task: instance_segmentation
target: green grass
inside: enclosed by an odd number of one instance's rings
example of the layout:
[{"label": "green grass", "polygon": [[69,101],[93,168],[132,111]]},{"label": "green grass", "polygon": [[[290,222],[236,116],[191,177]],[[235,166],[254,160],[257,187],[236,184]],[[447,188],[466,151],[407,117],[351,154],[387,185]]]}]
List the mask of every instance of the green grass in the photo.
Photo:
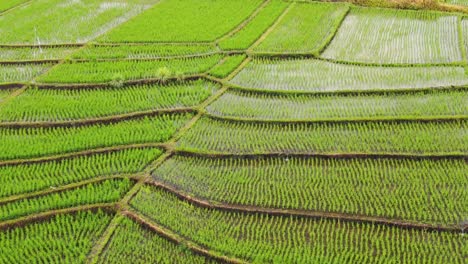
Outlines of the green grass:
[{"label": "green grass", "polygon": [[242,62],[246,59],[246,54],[241,54],[243,55],[237,55],[227,56],[224,61],[220,64],[217,65],[211,69],[208,73],[213,76],[220,78],[224,78],[226,77],[232,72],[237,69]]},{"label": "green grass", "polygon": [[462,235],[444,232],[440,233],[421,230],[404,229],[382,225],[321,219],[291,217],[271,216],[259,214],[251,214],[233,213],[197,207],[180,200],[173,195],[151,187],[145,187],[131,202],[131,206],[159,224],[208,248],[233,256],[257,263],[374,263],[378,262],[391,263],[407,262],[414,263],[464,263],[463,253],[468,241],[467,237]]},{"label": "green grass", "polygon": [[467,122],[463,121],[446,122],[442,123],[434,122],[423,123],[419,122],[369,122],[347,123],[312,123],[286,124],[250,123],[245,122],[213,120],[208,118],[203,118],[190,130],[184,136],[178,143],[178,149],[201,152],[244,153],[269,153],[273,152],[290,153],[327,153],[331,152],[350,153],[390,153],[429,154],[468,153],[468,135],[464,132],[467,128]]},{"label": "green grass", "polygon": [[0,4],[0,12],[2,12],[7,10],[24,3],[28,1],[29,0],[3,0]]},{"label": "green grass", "polygon": [[74,214],[60,215],[55,216],[48,220],[40,222],[35,222],[22,226],[0,232],[0,262],[5,263],[84,263],[87,255],[91,250],[93,245],[104,231],[111,220],[112,215],[100,211],[96,212],[85,211]]},{"label": "green grass", "polygon": [[349,8],[348,4],[320,3],[298,3],[293,6],[279,23],[260,45],[253,49],[257,52],[270,52],[307,53],[318,54],[328,42],[333,35]]},{"label": "green grass", "polygon": [[188,249],[173,243],[136,223],[128,218],[124,218],[118,225],[107,246],[99,258],[98,263],[160,263],[180,263],[195,264],[210,263],[214,262],[193,253]]},{"label": "green grass", "polygon": [[38,163],[13,165],[4,166],[0,167],[0,184],[2,187],[0,191],[0,197],[3,198],[10,196],[55,188],[82,181],[105,176],[128,173],[136,173],[141,171],[152,161],[158,158],[162,153],[161,149],[153,148],[143,148],[141,149],[130,149],[106,153],[50,161]]},{"label": "green grass", "polygon": [[0,128],[0,160],[5,160],[43,156],[96,148],[108,147],[116,145],[127,145],[141,143],[152,143],[165,142],[193,116],[190,114],[183,114],[177,115],[164,115],[158,116],[119,122],[110,124],[99,124],[87,126],[64,128],[60,127],[44,128],[22,128],[18,129],[6,128]]},{"label": "green grass", "polygon": [[106,181],[94,184],[90,184],[74,189],[57,193],[14,201],[6,204],[0,205],[0,221],[3,221],[51,210],[61,209],[89,204],[93,204],[115,202],[119,201],[130,189],[133,185],[135,183],[128,179],[118,179],[114,180],[106,180]]},{"label": "green grass", "polygon": [[233,35],[219,42],[219,46],[224,50],[243,50],[247,49],[254,44],[256,40],[260,38],[260,37],[269,27],[273,25],[276,20],[289,5],[287,2],[280,0],[272,0],[244,27]]},{"label": "green grass", "polygon": [[0,70],[0,84],[5,83],[28,82],[47,70],[51,65],[45,64],[29,64],[27,65],[1,65]]},{"label": "green grass", "polygon": [[0,43],[5,44],[36,44],[63,43],[86,42],[93,39],[112,28],[133,17],[149,7],[158,1],[152,0],[138,0],[130,2],[123,0],[98,0],[76,1],[48,0],[34,0],[28,5],[24,6],[4,15],[0,21]]},{"label": "green grass", "polygon": [[465,191],[468,186],[468,180],[465,176],[468,164],[463,160],[364,159],[288,158],[266,158],[240,159],[234,158],[222,159],[195,157],[173,156],[152,173],[153,179],[170,185],[191,195],[216,202],[269,208],[292,209],[325,212],[335,212],[348,214],[373,216],[444,225],[458,225],[468,213],[468,195]]},{"label": "green grass", "polygon": [[239,0],[235,1],[225,0],[164,0],[139,16],[106,34],[99,39],[103,42],[193,42],[213,41],[232,30],[244,20],[261,4],[262,0]]},{"label": "green grass", "polygon": [[111,61],[99,62],[95,61],[85,62],[68,62],[55,67],[38,79],[39,82],[50,83],[98,83],[125,80],[145,79],[149,78],[166,79],[172,77],[182,77],[186,75],[204,73],[218,63],[223,56],[219,55],[215,55],[193,58],[170,59],[154,60],[141,60]]},{"label": "green grass", "polygon": [[458,62],[463,59],[458,44],[458,29],[456,16],[441,15],[440,13],[423,11],[405,11],[393,9],[353,8],[351,12],[344,21],[337,34],[322,56],[326,58],[345,61],[387,64],[410,63],[441,63]]},{"label": "green grass", "polygon": [[211,95],[217,90],[218,86],[213,83],[201,80],[187,82],[173,83],[166,85],[142,85],[117,88],[95,89],[39,89],[31,88],[7,103],[0,108],[0,120],[5,121],[49,121],[72,120],[110,116],[135,112],[162,109],[170,109],[182,107],[191,107],[199,104]]},{"label": "green grass", "polygon": [[91,60],[98,59],[143,59],[186,55],[201,54],[216,52],[215,46],[210,44],[200,45],[179,45],[157,44],[143,44],[141,45],[92,45],[80,50],[72,55],[72,59],[87,59]]},{"label": "green grass", "polygon": [[60,59],[64,58],[74,52],[77,49],[74,47],[58,47],[50,48],[46,47],[36,48],[24,47],[20,48],[16,47],[14,48],[0,48],[0,61],[8,61],[31,60],[43,60]]},{"label": "green grass", "polygon": [[256,59],[251,62],[237,75],[233,78],[232,83],[250,88],[277,91],[325,92],[336,91],[357,91],[424,88],[446,86],[458,86],[468,84],[468,78],[463,67],[452,66],[448,67],[376,67],[342,64],[312,59],[269,60],[265,59]]},{"label": "green grass", "polygon": [[301,95],[281,95],[246,93],[231,90],[223,95],[216,101],[206,108],[211,115],[234,118],[243,118],[267,120],[280,120],[284,121],[293,120],[347,119],[352,118],[408,118],[443,116],[447,117],[464,115],[468,117],[468,92],[463,90],[459,91],[437,91],[409,93],[396,93],[361,95],[317,95],[313,96]]}]

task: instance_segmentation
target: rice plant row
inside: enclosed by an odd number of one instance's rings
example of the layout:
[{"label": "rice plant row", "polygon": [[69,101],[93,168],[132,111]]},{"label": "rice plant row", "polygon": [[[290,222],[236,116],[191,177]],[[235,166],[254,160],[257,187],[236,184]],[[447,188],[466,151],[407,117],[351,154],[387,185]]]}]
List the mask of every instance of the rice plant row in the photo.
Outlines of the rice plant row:
[{"label": "rice plant row", "polygon": [[200,80],[162,85],[150,84],[101,89],[41,89],[31,88],[7,103],[0,108],[0,120],[13,122],[16,121],[55,121],[74,120],[104,117],[141,111],[181,108],[182,107],[192,107],[197,105],[213,94],[220,87],[214,83]]},{"label": "rice plant row", "polygon": [[20,200],[0,205],[0,221],[3,221],[13,219],[20,217],[47,211],[72,207],[83,205],[92,204],[116,202],[120,200],[130,189],[133,185],[132,181],[128,179],[114,179],[94,184],[90,184],[74,189],[42,196]]},{"label": "rice plant row", "polygon": [[177,144],[178,149],[198,152],[251,154],[264,153],[375,153],[402,154],[468,154],[468,136],[466,132],[468,125],[467,121],[440,122],[368,122],[346,123],[301,123],[293,124],[289,123],[277,124],[216,120],[209,118],[203,118],[195,124],[195,126],[186,133]]},{"label": "rice plant row", "polygon": [[273,24],[289,5],[287,2],[280,0],[272,0],[246,25],[243,28],[233,35],[219,42],[219,46],[224,50],[243,50],[247,49],[254,44],[256,40],[260,38],[263,33]]},{"label": "rice plant row", "polygon": [[20,159],[64,153],[119,145],[128,145],[142,143],[152,143],[165,142],[192,117],[192,114],[175,114],[171,115],[162,115],[154,117],[146,117],[141,119],[131,120],[108,124],[99,124],[87,126],[75,127],[24,128],[17,129],[9,128],[0,128],[0,160]]},{"label": "rice plant row", "polygon": [[468,91],[462,90],[421,92],[409,93],[395,93],[346,96],[347,95],[317,95],[313,96],[301,95],[280,95],[247,93],[230,90],[206,108],[211,115],[224,117],[258,119],[263,120],[309,120],[332,119],[375,118],[394,118],[444,116],[468,116]]},{"label": "rice plant row", "polygon": [[464,263],[464,251],[468,242],[468,238],[459,234],[399,228],[382,225],[378,225],[354,222],[344,222],[336,220],[273,216],[261,214],[250,214],[234,213],[197,207],[179,199],[173,195],[151,187],[144,187],[131,202],[131,206],[157,223],[194,241],[213,250],[257,263],[419,263]]},{"label": "rice plant row", "polygon": [[197,45],[179,45],[157,44],[127,45],[124,44],[120,45],[89,45],[85,48],[73,53],[72,58],[75,59],[86,59],[90,60],[101,59],[144,59],[164,57],[201,54],[211,53],[217,51],[215,46],[211,44]]},{"label": "rice plant row", "polygon": [[57,215],[48,220],[29,224],[0,232],[0,263],[84,263],[95,242],[96,242],[112,219],[112,215],[100,211],[96,212],[86,211],[73,214]]},{"label": "rice plant row", "polygon": [[90,179],[117,174],[136,173],[141,171],[152,161],[156,159],[162,154],[162,150],[155,148],[143,148],[139,149],[129,149],[112,152],[51,161],[38,163],[4,166],[0,167],[0,184],[2,187],[0,191],[0,197],[4,198],[9,196],[22,194],[54,188]]},{"label": "rice plant row", "polygon": [[30,81],[48,69],[52,65],[46,64],[29,64],[25,65],[1,65],[0,70],[0,84],[5,83],[21,83]]},{"label": "rice plant row", "polygon": [[118,225],[105,249],[99,257],[98,263],[160,263],[184,263],[191,264],[216,263],[201,256],[195,254],[186,248],[175,244],[136,223],[128,218],[124,218]]},{"label": "rice plant row", "polygon": [[175,156],[165,162],[152,173],[152,177],[155,181],[165,183],[190,195],[218,203],[285,209],[307,210],[379,217],[448,226],[459,226],[468,216],[468,180],[466,176],[468,165],[464,160],[443,159],[439,160],[383,159],[350,159],[279,157],[247,159],[229,158],[224,159],[214,158]]},{"label": "rice plant row", "polygon": [[307,59],[274,60],[268,59],[254,59],[232,80],[233,84],[255,89],[279,91],[321,92],[344,91],[356,91],[379,90],[424,88],[433,87],[460,86],[468,84],[468,78],[463,67],[452,66],[448,67],[436,67],[432,66],[422,67],[374,67],[335,63],[319,60]]},{"label": "rice plant row", "polygon": [[334,39],[322,56],[326,58],[345,61],[386,64],[439,63],[460,62],[462,58],[459,42],[457,16],[440,15],[441,13],[422,11],[405,11],[394,9],[352,8],[351,13],[347,16]]},{"label": "rice plant row", "polygon": [[46,47],[33,47],[1,48],[0,46],[0,61],[18,61],[41,60],[53,60],[62,59],[66,57],[77,49],[74,47],[52,47],[54,48]]},{"label": "rice plant row", "polygon": [[[463,42],[463,46],[460,48],[464,48],[466,53],[468,52],[468,18],[465,18],[461,20],[461,31],[462,36],[461,37]],[[468,1],[467,4],[468,6]]]},{"label": "rice plant row", "polygon": [[52,83],[96,83],[111,82],[118,86],[120,81],[129,80],[155,78],[163,80],[173,77],[182,77],[185,75],[203,73],[207,71],[215,65],[222,59],[223,55],[217,54],[215,55],[193,58],[150,60],[111,61],[99,62],[94,61],[86,62],[75,62],[71,61],[55,67],[45,74],[39,77],[37,82]]},{"label": "rice plant row", "polygon": [[0,89],[0,104],[8,97],[15,91],[12,89]]},{"label": "rice plant row", "polygon": [[166,0],[157,4],[150,9],[130,21],[102,36],[99,40],[103,42],[211,42],[232,30],[249,16],[263,2],[260,0],[240,0],[236,1],[224,0]]},{"label": "rice plant row", "polygon": [[38,0],[4,15],[0,21],[0,43],[5,44],[38,44],[61,43],[77,43],[86,42],[93,39],[107,31],[119,25],[140,13],[158,1],[156,0],[139,0],[130,2],[121,0],[110,0],[70,1],[63,2],[62,0]]},{"label": "rice plant row", "polygon": [[15,7],[28,1],[29,0],[5,0],[0,3],[0,12],[3,12],[10,9]]},{"label": "rice plant row", "polygon": [[344,17],[347,13],[349,8],[348,4],[324,3],[296,3],[288,12],[268,36],[253,50],[257,52],[269,52],[310,53],[318,55],[323,48],[329,41],[339,26]]},{"label": "rice plant row", "polygon": [[224,61],[220,64],[217,65],[211,69],[208,73],[213,76],[220,78],[224,78],[226,77],[232,72],[237,69],[242,62],[246,59],[246,54],[241,54],[243,55],[237,55],[227,56]]}]

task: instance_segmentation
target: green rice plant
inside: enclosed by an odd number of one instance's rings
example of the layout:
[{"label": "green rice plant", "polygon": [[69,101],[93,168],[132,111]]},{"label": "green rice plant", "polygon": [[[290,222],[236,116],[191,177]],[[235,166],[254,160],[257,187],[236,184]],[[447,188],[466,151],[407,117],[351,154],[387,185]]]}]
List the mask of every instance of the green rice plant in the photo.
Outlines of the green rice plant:
[{"label": "green rice plant", "polygon": [[109,124],[97,124],[88,126],[68,127],[28,128],[0,128],[0,160],[20,159],[57,154],[76,151],[81,151],[94,148],[108,147],[118,145],[128,145],[142,143],[154,143],[166,141],[194,115],[190,114],[172,114],[118,122]]},{"label": "green rice plant", "polygon": [[285,9],[289,6],[289,3],[281,0],[272,0],[246,25],[240,30],[233,35],[219,42],[219,46],[224,50],[242,50],[247,49],[255,43],[268,28],[272,26]]},{"label": "green rice plant", "polygon": [[0,70],[0,83],[9,83],[28,82],[48,69],[52,65],[46,64],[29,64],[27,65],[1,65]]},{"label": "green rice plant", "polygon": [[34,0],[28,5],[18,8],[13,11],[2,16],[0,20],[0,43],[5,44],[36,44],[65,43],[86,42],[117,26],[148,8],[153,4],[157,2],[156,0],[138,0],[129,2],[125,0],[98,0],[76,1],[70,0],[66,1],[60,0]]},{"label": "green rice plant", "polygon": [[438,67],[434,66],[420,67],[386,67],[382,66],[376,67],[334,63],[320,60],[308,59],[275,60],[263,59],[256,59],[251,62],[237,75],[232,79],[232,83],[250,88],[278,91],[322,92],[345,91],[385,90],[396,89],[411,89],[446,86],[460,86],[468,84],[468,78],[463,67]]},{"label": "green rice plant", "polygon": [[86,211],[70,214],[63,214],[55,216],[48,220],[32,223],[0,232],[0,263],[85,263],[86,259],[94,244],[102,234],[111,220],[112,215],[100,211],[96,212]]},{"label": "green rice plant", "polygon": [[196,45],[179,45],[157,44],[144,44],[140,45],[92,45],[80,50],[72,55],[72,59],[91,59],[89,60],[98,59],[144,59],[164,57],[189,55],[213,53],[217,51],[214,45],[210,44]]},{"label": "green rice plant", "polygon": [[341,3],[298,3],[293,6],[273,30],[258,46],[253,49],[257,52],[279,52],[302,53],[310,53],[318,55],[323,48],[329,41],[334,34],[349,9],[349,5]]},{"label": "green rice plant", "polygon": [[39,60],[45,60],[60,59],[64,58],[69,55],[77,49],[74,47],[55,47],[51,48],[47,47],[26,47],[4,48],[0,47],[0,61],[16,61]]},{"label": "green rice plant", "polygon": [[204,257],[195,254],[183,247],[175,244],[136,223],[128,218],[124,218],[118,225],[115,230],[110,241],[105,249],[99,257],[98,263],[139,263],[143,264],[148,263],[185,263],[189,264],[216,263]]},{"label": "green rice plant", "polygon": [[130,189],[134,183],[128,179],[115,179],[113,180],[108,180],[98,183],[85,185],[78,188],[36,197],[23,199],[0,205],[0,221],[3,221],[46,211],[61,209],[83,205],[92,204],[116,202],[122,198]]},{"label": "green rice plant", "polygon": [[184,107],[191,107],[199,104],[215,92],[220,86],[203,80],[192,81],[177,83],[172,83],[167,85],[149,84],[132,86],[103,89],[29,89],[9,102],[4,104],[0,110],[0,120],[5,121],[49,121],[72,120],[102,117],[148,110],[169,109]]},{"label": "green rice plant", "polygon": [[130,21],[102,36],[99,40],[103,42],[204,42],[213,41],[232,30],[250,15],[262,2],[261,0],[239,0],[235,1],[225,0],[165,0]]},{"label": "green rice plant", "polygon": [[104,153],[50,161],[37,163],[2,166],[0,168],[0,184],[2,187],[0,190],[0,198],[44,190],[104,176],[129,173],[136,173],[141,171],[152,161],[156,159],[162,154],[162,150],[155,148],[142,148],[140,149],[129,149]]},{"label": "green rice plant", "polygon": [[244,54],[240,54],[242,55],[237,55],[227,56],[223,62],[222,60],[222,63],[217,65],[211,69],[208,73],[213,76],[220,78],[224,78],[226,77],[232,72],[237,69],[242,62],[246,59],[246,55]]},{"label": "green rice plant", "polygon": [[464,263],[464,253],[468,241],[468,237],[457,233],[428,231],[415,229],[406,229],[384,225],[334,220],[294,217],[272,216],[261,214],[245,214],[197,207],[185,201],[179,200],[176,196],[152,187],[144,187],[131,202],[131,206],[157,223],[203,246],[222,253],[256,263],[404,263]]},{"label": "green rice plant", "polygon": [[347,16],[335,37],[322,56],[326,58],[345,61],[386,64],[419,63],[441,63],[458,62],[462,60],[462,55],[459,47],[458,36],[457,16],[450,16],[435,12],[421,11],[413,11],[393,9],[363,8],[352,8],[351,13]]},{"label": "green rice plant", "polygon": [[204,118],[196,123],[194,127],[187,132],[177,144],[179,149],[199,152],[222,153],[274,153],[278,152],[286,154],[291,153],[380,153],[403,154],[433,154],[468,153],[468,134],[464,132],[468,127],[468,121],[436,122],[362,122],[340,123],[283,123],[279,124],[271,123],[259,123],[217,120]]},{"label": "green rice plant", "polygon": [[[84,62],[70,62],[62,64],[52,69],[44,75],[40,76],[37,81],[48,83],[96,83],[111,82],[117,77],[127,80],[144,79],[152,78],[175,77],[177,73],[184,74],[197,74],[206,72],[220,61],[223,56],[219,54],[215,55],[192,58],[164,59],[158,60],[136,60],[114,61],[108,61],[100,62],[96,61]],[[161,69],[166,68],[169,72],[170,76],[161,76]]]},{"label": "green rice plant", "polygon": [[24,3],[28,1],[29,0],[2,0],[4,1],[0,2],[0,12],[6,11],[7,10]]},{"label": "green rice plant", "polygon": [[466,53],[468,54],[468,19],[466,18],[464,19],[462,19],[460,23],[461,23],[460,28],[461,26],[461,32],[459,32],[463,35],[460,37],[463,44],[461,48],[464,48]]},{"label": "green rice plant", "polygon": [[247,93],[231,90],[224,94],[207,108],[209,113],[216,116],[235,118],[244,118],[266,120],[280,120],[284,121],[301,120],[340,119],[361,118],[410,118],[444,116],[468,116],[468,92],[464,90],[416,92],[412,93],[395,93],[348,95],[280,95]]},{"label": "green rice plant", "polygon": [[291,209],[363,215],[442,225],[458,225],[468,214],[468,179],[466,175],[468,164],[462,159],[423,160],[371,158],[355,159],[276,157],[269,158],[263,157],[247,159],[230,158],[222,159],[198,157],[172,156],[152,173],[153,179],[179,189],[188,194],[218,203],[221,202],[231,204],[269,208]]}]

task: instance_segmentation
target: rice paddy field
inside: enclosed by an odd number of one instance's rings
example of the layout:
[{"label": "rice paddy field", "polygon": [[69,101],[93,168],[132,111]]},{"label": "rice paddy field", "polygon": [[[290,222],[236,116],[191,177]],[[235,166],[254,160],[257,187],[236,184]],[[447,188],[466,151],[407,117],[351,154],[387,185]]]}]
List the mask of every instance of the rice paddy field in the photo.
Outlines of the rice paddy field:
[{"label": "rice paddy field", "polygon": [[0,263],[379,263],[468,263],[468,12],[461,12],[468,4],[465,0],[440,1],[441,6],[458,7],[453,11],[395,9],[354,5],[348,2],[264,0],[3,0],[0,4]]}]

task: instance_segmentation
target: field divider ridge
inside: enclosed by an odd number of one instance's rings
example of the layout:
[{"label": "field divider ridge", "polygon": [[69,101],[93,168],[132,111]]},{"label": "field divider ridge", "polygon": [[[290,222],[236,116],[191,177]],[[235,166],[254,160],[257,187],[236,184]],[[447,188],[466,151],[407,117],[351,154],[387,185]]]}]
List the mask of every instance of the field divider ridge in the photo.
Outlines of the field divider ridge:
[{"label": "field divider ridge", "polygon": [[98,203],[96,204],[90,204],[73,207],[62,209],[57,209],[29,215],[27,216],[1,222],[0,223],[0,230],[5,230],[9,229],[23,226],[30,223],[36,223],[34,222],[44,221],[54,216],[61,214],[66,214],[75,213],[81,211],[91,211],[104,210],[112,212],[115,212],[115,203]]},{"label": "field divider ridge", "polygon": [[172,194],[182,201],[185,201],[197,207],[221,211],[248,214],[264,214],[272,216],[297,217],[319,219],[327,219],[374,224],[378,224],[392,226],[407,229],[414,229],[434,231],[451,232],[456,233],[461,232],[468,227],[468,224],[465,226],[445,225],[421,223],[396,219],[381,217],[362,215],[344,213],[306,210],[292,209],[267,208],[256,206],[231,204],[220,202],[214,203],[205,199],[190,195],[166,184],[153,180],[149,180],[145,183]]},{"label": "field divider ridge", "polygon": [[289,158],[293,157],[308,158],[340,158],[344,159],[365,158],[375,158],[410,159],[435,159],[433,160],[442,159],[463,159],[468,162],[468,154],[459,152],[449,153],[429,153],[425,154],[405,153],[380,153],[350,152],[306,152],[273,152],[239,153],[211,152],[192,150],[193,149],[176,148],[175,154],[182,156],[212,158],[236,158],[249,159],[271,157],[280,157]]},{"label": "field divider ridge", "polygon": [[247,261],[236,258],[226,256],[221,254],[221,253],[210,250],[200,245],[185,237],[178,234],[167,228],[160,225],[156,224],[151,220],[141,214],[136,212],[129,208],[123,211],[124,215],[142,226],[148,228],[157,234],[166,239],[172,242],[177,244],[186,246],[188,249],[197,254],[222,263],[228,263],[237,264],[248,263]]},{"label": "field divider ridge", "polygon": [[23,128],[66,127],[76,127],[92,125],[99,124],[108,124],[116,122],[155,116],[166,114],[189,113],[193,113],[197,111],[192,107],[182,107],[180,108],[175,108],[148,110],[142,111],[138,111],[122,114],[113,115],[101,117],[97,117],[73,120],[55,121],[44,121],[22,122],[0,122],[0,128]]},{"label": "field divider ridge", "polygon": [[146,148],[157,148],[166,149],[168,144],[162,143],[155,143],[149,142],[147,143],[138,143],[121,145],[117,145],[108,147],[104,147],[64,153],[58,154],[54,154],[47,156],[18,159],[6,160],[0,161],[0,166],[14,165],[27,164],[40,163],[50,161],[56,161],[65,159],[85,156],[89,156],[95,154],[100,154],[129,149]]},{"label": "field divider ridge", "polygon": [[282,124],[296,124],[329,123],[354,123],[381,122],[440,122],[463,121],[468,121],[468,115],[444,116],[420,116],[422,117],[415,116],[391,117],[359,118],[332,118],[310,119],[264,119],[250,118],[236,117],[216,115],[208,112],[206,115],[209,118],[215,120],[235,122],[250,123]]},{"label": "field divider ridge", "polygon": [[116,174],[112,175],[100,176],[82,181],[77,182],[57,187],[52,187],[38,191],[20,194],[3,198],[0,199],[0,206],[4,204],[24,199],[29,199],[44,196],[55,193],[58,193],[75,189],[86,185],[91,184],[102,182],[109,180],[120,179],[125,179],[138,180],[144,175],[141,173],[127,173],[125,174]]},{"label": "field divider ridge", "polygon": [[253,13],[252,13],[243,21],[232,30],[226,33],[222,36],[216,39],[215,43],[217,47],[219,43],[220,42],[234,35],[238,32],[240,31],[253,20],[257,17],[257,15],[272,1],[270,0],[264,0],[254,11]]},{"label": "field divider ridge", "polygon": [[0,16],[2,16],[13,11],[18,8],[22,7],[23,6],[29,5],[30,3],[34,1],[35,0],[30,0],[23,2],[9,8],[0,12]]},{"label": "field divider ridge", "polygon": [[344,13],[340,19],[332,29],[332,31],[323,41],[320,45],[317,50],[317,56],[320,56],[327,48],[333,40],[341,27],[344,21],[351,11],[351,4],[349,4],[348,3],[346,12]]}]

